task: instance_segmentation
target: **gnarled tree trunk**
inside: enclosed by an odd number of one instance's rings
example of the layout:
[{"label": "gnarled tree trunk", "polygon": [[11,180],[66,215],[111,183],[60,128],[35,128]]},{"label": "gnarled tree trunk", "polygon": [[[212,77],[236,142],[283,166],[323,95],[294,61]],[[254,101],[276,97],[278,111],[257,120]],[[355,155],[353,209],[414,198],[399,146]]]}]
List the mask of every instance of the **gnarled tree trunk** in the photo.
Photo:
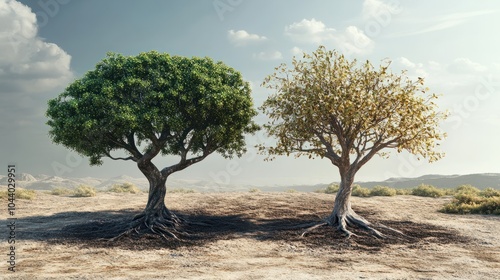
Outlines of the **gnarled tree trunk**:
[{"label": "gnarled tree trunk", "polygon": [[183,231],[181,229],[185,221],[178,217],[167,208],[165,204],[166,188],[166,182],[168,175],[164,175],[158,170],[154,164],[149,161],[141,161],[137,163],[139,168],[149,181],[149,192],[147,205],[142,213],[134,217],[133,221],[129,230],[116,237],[115,239],[134,231],[138,233],[145,231],[149,231],[165,238],[168,236],[178,239],[178,234],[187,234]]},{"label": "gnarled tree trunk", "polygon": [[[330,215],[326,218],[324,222],[310,227],[303,232],[302,235],[303,236],[315,229],[322,226],[331,226],[350,237],[354,235],[347,227],[354,227],[356,226],[368,231],[377,237],[384,239],[385,235],[373,228],[371,223],[359,215],[352,209],[350,200],[353,189],[353,185],[355,172],[356,169],[351,166],[350,168],[340,169],[341,181],[335,200],[333,209]],[[399,234],[403,234],[402,232],[383,225],[378,225],[381,227],[398,233]]]},{"label": "gnarled tree trunk", "polygon": [[372,228],[370,223],[356,213],[352,209],[350,200],[353,188],[354,174],[348,171],[348,172],[341,173],[341,182],[335,200],[333,210],[329,217],[326,219],[326,223],[331,226],[336,227],[340,231],[344,233],[349,237],[353,235],[353,233],[347,229],[347,226],[358,226],[369,231],[377,237],[383,237],[383,235],[378,231]]}]

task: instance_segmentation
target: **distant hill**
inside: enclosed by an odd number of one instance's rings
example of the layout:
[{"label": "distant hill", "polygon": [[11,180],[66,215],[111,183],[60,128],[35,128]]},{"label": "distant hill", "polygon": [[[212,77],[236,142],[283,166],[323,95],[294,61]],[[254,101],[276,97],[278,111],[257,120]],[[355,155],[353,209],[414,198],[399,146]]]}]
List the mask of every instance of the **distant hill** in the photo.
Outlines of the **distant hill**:
[{"label": "distant hill", "polygon": [[377,185],[382,185],[397,188],[409,188],[417,186],[421,184],[427,184],[442,188],[453,188],[465,184],[469,184],[481,189],[489,187],[500,189],[500,173],[484,173],[480,174],[458,175],[426,175],[415,178],[391,178],[384,181],[356,182],[362,186],[370,188]]},{"label": "distant hill", "polygon": [[[387,186],[397,188],[410,188],[415,187],[421,184],[427,184],[442,188],[453,188],[465,184],[469,184],[481,189],[488,187],[500,189],[500,173],[485,173],[481,174],[457,175],[426,175],[415,178],[393,178],[383,181],[355,182],[361,186],[370,188],[379,185]],[[146,178],[135,178],[124,175],[108,179],[87,177],[83,178],[64,178],[55,176],[39,175],[32,175],[25,173],[17,174],[16,181],[16,185],[23,188],[39,190],[50,190],[56,187],[75,188],[82,184],[92,186],[99,190],[106,190],[115,184],[121,184],[127,182],[133,183],[142,190],[147,190],[149,186]],[[248,185],[221,185],[211,181],[177,179],[172,179],[167,181],[167,189],[192,189],[203,192],[247,191],[252,188],[257,188],[263,191],[284,191],[292,189],[297,191],[306,192],[310,192],[327,187],[329,184],[304,185],[272,186],[259,187]],[[7,176],[0,176],[0,185],[7,186]]]},{"label": "distant hill", "polygon": [[[442,188],[454,188],[461,185],[468,184],[472,185],[480,189],[483,189],[489,187],[500,189],[500,173],[485,173],[481,174],[457,175],[434,175],[436,174],[426,175],[415,178],[392,178],[382,181],[370,181],[366,182],[358,181],[355,183],[367,188],[371,188],[378,185],[387,186],[395,188],[412,188],[422,184],[427,184]],[[288,189],[292,189],[297,191],[310,192],[321,189],[323,189],[330,184],[318,184],[316,185],[294,185],[286,187],[282,186],[258,188],[264,191],[284,191]]]}]

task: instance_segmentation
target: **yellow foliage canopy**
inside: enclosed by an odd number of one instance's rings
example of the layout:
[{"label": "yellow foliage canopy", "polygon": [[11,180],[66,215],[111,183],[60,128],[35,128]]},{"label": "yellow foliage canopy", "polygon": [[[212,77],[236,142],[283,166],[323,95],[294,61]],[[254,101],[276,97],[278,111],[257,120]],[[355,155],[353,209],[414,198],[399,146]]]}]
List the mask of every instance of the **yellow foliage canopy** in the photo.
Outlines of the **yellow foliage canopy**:
[{"label": "yellow foliage canopy", "polygon": [[445,136],[439,129],[439,122],[446,118],[446,113],[437,111],[436,101],[437,95],[428,93],[422,78],[413,81],[406,77],[406,73],[394,74],[389,71],[390,61],[376,68],[368,61],[358,67],[356,60],[350,61],[336,51],[327,51],[323,46],[311,54],[304,54],[303,60],[293,59],[291,69],[284,64],[276,68],[276,72],[266,78],[262,85],[276,91],[264,103],[261,109],[271,119],[265,127],[269,135],[278,138],[275,147],[260,146],[260,149],[271,155],[289,155],[294,152],[297,156],[306,155],[310,157],[328,157],[337,167],[354,167],[356,171],[376,154],[383,155],[382,150],[386,148],[395,148],[399,152],[404,150],[432,161],[439,159],[443,154],[434,149]]}]

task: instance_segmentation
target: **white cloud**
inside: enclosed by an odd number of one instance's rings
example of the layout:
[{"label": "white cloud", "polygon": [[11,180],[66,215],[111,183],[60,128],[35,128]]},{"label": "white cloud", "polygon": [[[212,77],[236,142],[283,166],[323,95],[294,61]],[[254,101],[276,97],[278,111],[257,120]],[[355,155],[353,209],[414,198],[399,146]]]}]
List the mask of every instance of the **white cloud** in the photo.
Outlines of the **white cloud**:
[{"label": "white cloud", "polygon": [[236,31],[232,30],[228,30],[228,38],[231,43],[236,46],[244,46],[253,43],[261,42],[266,40],[268,39],[264,36],[260,36],[256,34],[251,34],[244,30],[240,30]]},{"label": "white cloud", "polygon": [[298,47],[293,47],[290,51],[293,56],[302,55],[304,52],[304,50]]},{"label": "white cloud", "polygon": [[277,51],[272,51],[270,52],[261,52],[254,54],[253,53],[253,58],[261,60],[278,60],[283,58],[283,56],[281,52]]},{"label": "white cloud", "polygon": [[399,14],[402,10],[399,1],[394,0],[390,1],[372,0],[366,0],[363,2],[362,13],[362,17],[365,21],[373,18],[377,18],[381,17],[385,15],[386,16],[392,14]]},{"label": "white cloud", "polygon": [[332,28],[327,27],[324,23],[313,18],[312,20],[303,19],[302,21],[293,23],[285,27],[285,35],[291,38],[294,42],[308,44],[321,44],[329,47],[333,47],[338,49],[345,54],[361,54],[368,53],[374,48],[374,42],[361,30],[354,26],[348,26],[345,30],[340,32]]},{"label": "white cloud", "polygon": [[499,12],[495,10],[480,10],[478,11],[473,11],[462,13],[454,13],[450,14],[423,20],[420,19],[411,21],[412,23],[412,29],[418,26],[419,30],[413,30],[407,27],[407,31],[396,34],[393,34],[393,36],[408,36],[429,33],[443,30],[452,28],[460,25],[465,23],[471,19],[493,13]]},{"label": "white cloud", "polygon": [[327,28],[324,23],[313,18],[311,20],[303,19],[302,21],[293,23],[290,25],[285,27],[285,34],[295,41],[304,43],[308,43],[321,44],[332,39],[335,29],[331,28]]},{"label": "white cloud", "polygon": [[482,65],[478,63],[476,63],[467,58],[456,58],[448,67],[449,71],[453,73],[460,74],[479,74],[487,70],[487,67]]},{"label": "white cloud", "polygon": [[410,68],[415,68],[416,66],[416,64],[412,62],[408,59],[404,57],[401,57],[397,60],[404,66]]},{"label": "white cloud", "polygon": [[354,26],[348,26],[344,32],[338,34],[334,40],[337,46],[340,50],[346,54],[365,54],[371,52],[374,46],[374,42],[361,30]]},{"label": "white cloud", "polygon": [[30,8],[14,0],[0,0],[0,85],[0,106],[2,119],[16,117],[13,126],[17,122],[21,125],[31,123],[26,119],[43,116],[43,110],[25,106],[20,103],[38,105],[39,108],[45,108],[46,104],[47,94],[62,90],[74,77],[70,67],[71,56],[55,44],[46,42],[36,35],[38,28],[35,15]]}]

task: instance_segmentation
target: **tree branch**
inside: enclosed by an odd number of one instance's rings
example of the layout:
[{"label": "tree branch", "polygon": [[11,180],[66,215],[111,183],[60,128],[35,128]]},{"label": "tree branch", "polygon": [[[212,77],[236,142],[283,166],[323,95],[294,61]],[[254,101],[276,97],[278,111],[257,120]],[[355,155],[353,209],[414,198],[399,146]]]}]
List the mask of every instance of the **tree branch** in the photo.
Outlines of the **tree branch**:
[{"label": "tree branch", "polygon": [[[135,158],[138,160],[139,159],[143,156],[136,147],[133,139],[134,139],[133,133],[129,134],[128,137],[128,143],[122,140],[123,141],[118,141],[113,138],[111,134],[112,133],[108,133],[105,135],[108,140],[117,145],[117,146],[126,150]],[[130,144],[130,137],[132,138],[132,142]],[[109,157],[109,153],[105,155]]]},{"label": "tree branch", "polygon": [[111,156],[110,152],[106,151],[103,155],[111,159],[116,160],[130,160],[137,161],[138,159],[133,156],[125,157],[127,158],[119,157],[115,157]]},{"label": "tree branch", "polygon": [[341,157],[334,151],[332,145],[327,141],[326,140],[322,134],[318,132],[316,132],[316,135],[320,141],[325,147],[327,149],[327,153],[324,155],[331,160],[334,165],[336,165],[340,164]]},{"label": "tree branch", "polygon": [[134,133],[132,132],[127,135],[127,143],[130,148],[130,150],[131,154],[137,158],[141,158],[143,155],[138,149],[135,143],[135,140]]}]

